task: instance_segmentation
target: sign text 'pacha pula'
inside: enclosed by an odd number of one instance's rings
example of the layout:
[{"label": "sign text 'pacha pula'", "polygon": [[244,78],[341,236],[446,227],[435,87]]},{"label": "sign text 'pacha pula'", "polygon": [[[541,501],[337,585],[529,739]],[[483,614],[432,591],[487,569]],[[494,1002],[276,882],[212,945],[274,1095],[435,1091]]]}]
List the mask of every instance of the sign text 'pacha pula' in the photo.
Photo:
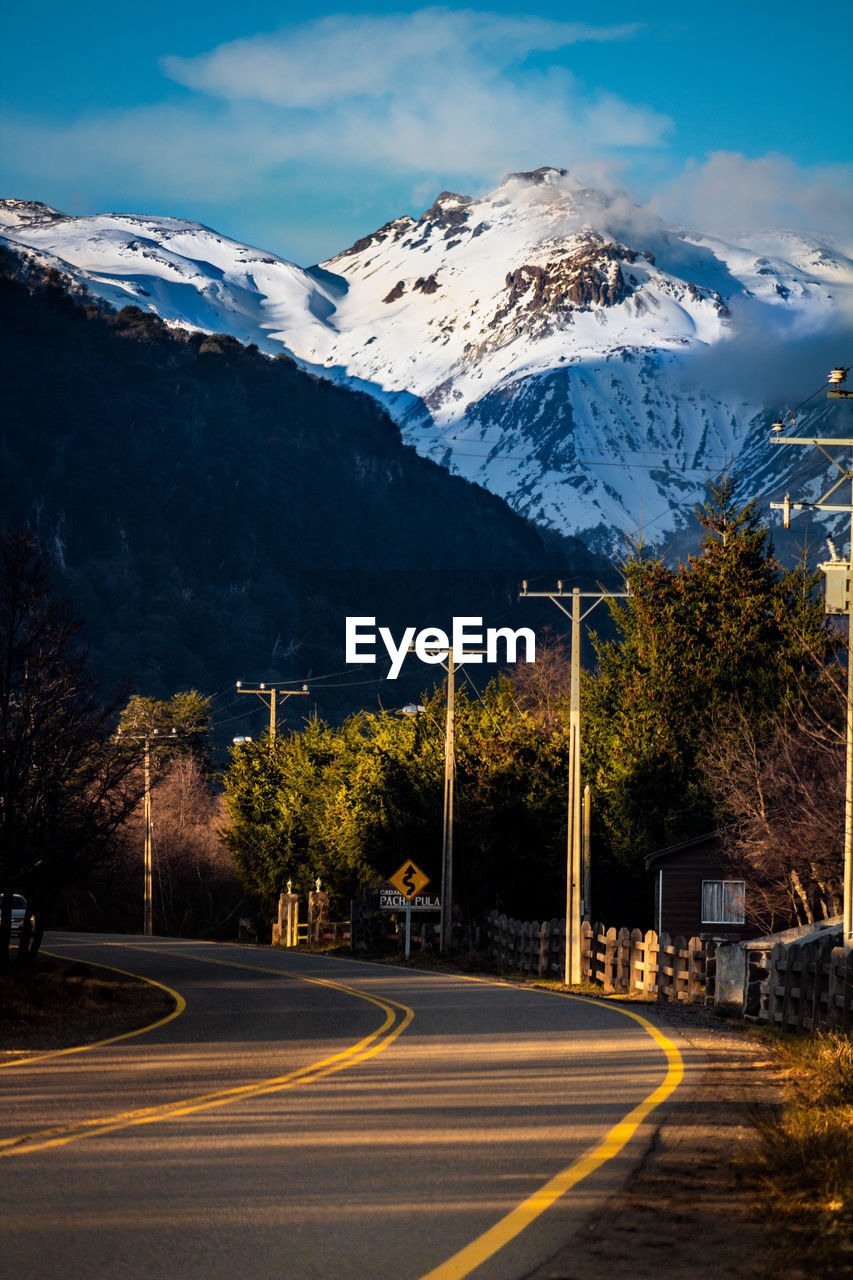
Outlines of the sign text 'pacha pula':
[{"label": "sign text 'pacha pula'", "polygon": [[514,630],[508,627],[483,629],[483,619],[479,617],[453,617],[451,635],[439,628],[429,627],[419,631],[413,626],[407,627],[398,642],[386,626],[375,629],[376,617],[356,616],[346,618],[346,663],[376,663],[377,633],[391,661],[387,679],[397,679],[406,654],[412,651],[423,663],[436,664],[446,661],[452,648],[454,664],[518,662],[519,645],[523,642],[524,662],[535,663],[535,635],[532,629],[524,627]]}]

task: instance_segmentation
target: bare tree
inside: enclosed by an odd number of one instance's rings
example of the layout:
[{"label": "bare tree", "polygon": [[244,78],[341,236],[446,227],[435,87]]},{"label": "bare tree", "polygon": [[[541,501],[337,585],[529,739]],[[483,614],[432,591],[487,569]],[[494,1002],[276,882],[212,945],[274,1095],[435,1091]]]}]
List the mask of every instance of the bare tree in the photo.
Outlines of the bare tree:
[{"label": "bare tree", "polygon": [[137,804],[140,792],[134,752],[116,752],[112,739],[115,708],[100,704],[85,653],[77,644],[80,627],[67,604],[52,598],[48,560],[30,536],[16,533],[0,536],[0,896],[0,963],[8,963],[12,892],[24,893],[29,908],[17,955],[21,961],[37,953],[46,920],[63,889],[85,877],[91,868],[110,856],[116,831]]},{"label": "bare tree", "polygon": [[[836,695],[836,715],[825,706],[819,710],[813,698],[779,720],[770,732],[761,738],[743,713],[711,739],[705,752],[705,771],[723,811],[733,823],[722,835],[732,871],[748,882],[747,915],[750,923],[767,932],[793,923],[811,923],[841,913],[842,893],[845,757],[843,710]],[[823,694],[833,695],[834,676],[824,683]]]},{"label": "bare tree", "polygon": [[[166,762],[152,794],[152,809],[154,881],[153,906],[158,931],[185,936],[216,936],[227,932],[244,897],[231,855],[221,841],[219,832],[226,819],[222,797],[213,790],[202,756],[192,753],[178,753]],[[120,835],[122,850],[121,882],[137,890],[130,901],[123,894],[127,927],[134,927],[141,899],[141,852],[143,841],[143,818],[140,805],[123,826]]]},{"label": "bare tree", "polygon": [[548,731],[567,718],[571,681],[571,664],[565,640],[546,627],[537,642],[536,663],[519,663],[514,667],[510,676],[513,700],[520,712],[533,716],[539,726]]}]

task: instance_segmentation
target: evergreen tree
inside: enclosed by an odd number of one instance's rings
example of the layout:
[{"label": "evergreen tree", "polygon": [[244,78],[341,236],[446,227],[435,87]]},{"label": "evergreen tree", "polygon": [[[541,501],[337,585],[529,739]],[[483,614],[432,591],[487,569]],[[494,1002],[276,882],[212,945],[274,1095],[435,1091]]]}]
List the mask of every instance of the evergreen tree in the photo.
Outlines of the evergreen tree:
[{"label": "evergreen tree", "polygon": [[728,478],[711,488],[708,501],[696,510],[704,532],[698,554],[673,570],[641,553],[624,566],[631,597],[611,607],[621,639],[596,643],[598,670],[584,685],[584,768],[597,796],[597,857],[613,913],[629,911],[637,895],[649,895],[642,859],[653,850],[712,829],[717,821],[716,803],[701,763],[710,735],[725,733],[733,717],[746,717],[760,742],[772,732],[779,710],[804,696],[832,642],[815,589],[815,579],[802,566],[786,571],[775,561],[767,528],[760,522],[754,503],[738,503],[735,482]]},{"label": "evergreen tree", "polygon": [[[225,834],[246,890],[268,916],[288,878],[305,895],[318,874],[333,898],[333,910],[347,914],[349,899],[363,886],[389,877],[404,858],[414,859],[438,889],[440,885],[445,716],[444,689],[423,698],[424,714],[412,720],[395,712],[357,713],[337,729],[314,720],[301,732],[235,749],[225,779],[225,800],[231,822]],[[540,716],[528,689],[520,700],[511,681],[501,677],[474,699],[461,686],[456,695],[456,798],[454,902],[474,922],[484,909],[497,905],[514,914],[557,915],[565,896],[566,785],[567,741],[564,717],[554,715]]]}]

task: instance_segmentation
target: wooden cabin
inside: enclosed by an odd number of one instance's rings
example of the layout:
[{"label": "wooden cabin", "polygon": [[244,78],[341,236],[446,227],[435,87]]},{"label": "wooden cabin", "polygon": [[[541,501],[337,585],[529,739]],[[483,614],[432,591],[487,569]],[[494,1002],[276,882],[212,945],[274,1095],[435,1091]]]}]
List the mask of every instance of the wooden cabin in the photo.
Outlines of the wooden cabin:
[{"label": "wooden cabin", "polygon": [[755,937],[759,931],[747,924],[745,914],[747,888],[745,882],[732,876],[726,865],[719,833],[712,832],[682,843],[655,851],[645,857],[646,870],[655,876],[655,910],[654,929],[659,934],[722,938],[732,941]]}]

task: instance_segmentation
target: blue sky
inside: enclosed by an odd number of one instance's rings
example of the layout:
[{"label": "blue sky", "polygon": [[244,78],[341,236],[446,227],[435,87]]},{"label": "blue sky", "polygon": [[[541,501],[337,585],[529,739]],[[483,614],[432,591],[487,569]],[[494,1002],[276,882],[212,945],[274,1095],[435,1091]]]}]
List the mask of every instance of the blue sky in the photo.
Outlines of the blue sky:
[{"label": "blue sky", "polygon": [[853,226],[848,6],[720,0],[705,4],[498,3],[468,8],[366,4],[305,8],[286,3],[153,0],[137,8],[92,0],[83,7],[43,0],[37,5],[11,5],[5,14],[2,65],[3,146],[0,194],[44,201],[72,214],[114,210],[186,216],[306,265],[329,256],[396,215],[421,212],[442,188],[481,194],[513,169],[564,166],[592,185],[619,186],[666,216],[718,233],[780,222],[838,233]]}]

